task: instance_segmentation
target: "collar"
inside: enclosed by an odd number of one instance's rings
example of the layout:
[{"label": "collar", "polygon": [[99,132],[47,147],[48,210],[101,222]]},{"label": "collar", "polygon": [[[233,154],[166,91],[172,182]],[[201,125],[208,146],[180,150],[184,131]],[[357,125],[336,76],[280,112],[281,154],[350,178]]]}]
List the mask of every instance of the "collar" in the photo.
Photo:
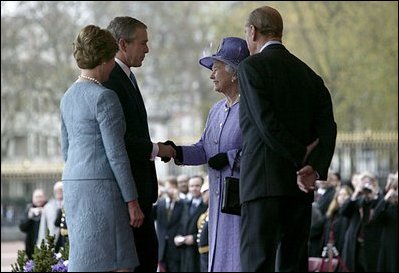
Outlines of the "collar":
[{"label": "collar", "polygon": [[264,49],[268,46],[272,44],[283,44],[279,41],[278,41],[273,40],[269,41],[265,44],[263,45],[259,52],[262,52],[263,50]]},{"label": "collar", "polygon": [[169,196],[165,196],[166,208],[174,209],[172,208],[174,208],[174,204],[175,204],[174,200],[170,199]]},{"label": "collar", "polygon": [[197,206],[201,203],[202,199],[201,197],[197,198],[193,198],[192,203],[196,206]]},{"label": "collar", "polygon": [[228,101],[226,98],[225,107],[228,108],[233,107],[235,105],[239,102],[240,98],[240,94],[239,93],[235,101],[229,106]]},{"label": "collar", "polygon": [[115,61],[122,69],[125,73],[130,80],[130,75],[131,71],[129,67],[124,64],[121,60],[115,57]]}]

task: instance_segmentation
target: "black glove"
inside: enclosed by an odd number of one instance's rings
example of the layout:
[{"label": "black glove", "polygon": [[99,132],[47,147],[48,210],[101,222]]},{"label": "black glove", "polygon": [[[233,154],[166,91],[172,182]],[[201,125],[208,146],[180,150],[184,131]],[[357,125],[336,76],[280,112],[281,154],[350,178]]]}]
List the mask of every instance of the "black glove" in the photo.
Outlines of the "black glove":
[{"label": "black glove", "polygon": [[[172,142],[174,141],[166,140],[168,141],[163,142],[163,144],[168,145],[170,145],[175,148],[176,145]],[[161,161],[165,162],[165,163],[169,162],[171,158],[169,157],[161,157]]]},{"label": "black glove", "polygon": [[229,164],[227,153],[219,153],[209,159],[208,162],[209,166],[214,169],[219,170],[223,169],[225,166]]},{"label": "black glove", "polygon": [[[180,146],[176,146],[174,142],[170,140],[168,140],[162,144],[169,145],[171,145],[176,151],[176,156],[175,163],[179,165],[182,164],[183,158],[182,147]],[[166,163],[170,161],[171,158],[169,157],[161,157],[161,160]]]}]

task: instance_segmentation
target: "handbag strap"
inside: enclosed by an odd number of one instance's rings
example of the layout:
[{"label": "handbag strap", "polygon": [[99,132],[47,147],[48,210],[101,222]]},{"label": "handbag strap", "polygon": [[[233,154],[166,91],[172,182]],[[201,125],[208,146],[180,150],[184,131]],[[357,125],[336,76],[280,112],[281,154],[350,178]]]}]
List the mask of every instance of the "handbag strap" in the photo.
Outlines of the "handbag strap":
[{"label": "handbag strap", "polygon": [[233,176],[234,172],[234,170],[237,166],[239,162],[241,151],[241,149],[239,149],[236,154],[235,158],[234,159],[233,165],[231,171],[231,176]]}]

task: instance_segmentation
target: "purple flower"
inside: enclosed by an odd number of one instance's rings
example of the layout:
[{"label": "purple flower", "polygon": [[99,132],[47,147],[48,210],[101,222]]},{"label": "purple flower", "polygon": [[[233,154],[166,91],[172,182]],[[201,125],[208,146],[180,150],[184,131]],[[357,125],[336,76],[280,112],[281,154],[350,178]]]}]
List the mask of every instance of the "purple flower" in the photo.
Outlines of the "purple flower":
[{"label": "purple flower", "polygon": [[33,272],[33,267],[34,269],[35,264],[33,260],[28,260],[25,265],[24,267],[24,271],[22,272]]},{"label": "purple flower", "polygon": [[63,259],[60,259],[57,264],[51,266],[51,272],[66,272],[68,271],[68,267],[66,262],[63,261]]}]

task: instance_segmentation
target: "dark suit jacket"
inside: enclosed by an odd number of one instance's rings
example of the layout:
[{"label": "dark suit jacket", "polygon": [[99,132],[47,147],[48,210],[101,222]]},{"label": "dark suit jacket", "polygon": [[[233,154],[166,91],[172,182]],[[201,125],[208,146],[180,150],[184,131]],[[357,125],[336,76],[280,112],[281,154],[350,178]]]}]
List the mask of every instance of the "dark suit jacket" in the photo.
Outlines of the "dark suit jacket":
[{"label": "dark suit jacket", "polygon": [[239,65],[240,103],[240,125],[243,136],[243,145],[240,176],[243,183],[240,183],[240,197],[242,202],[268,196],[306,196],[298,187],[296,183],[296,171],[302,167],[302,161],[306,152],[306,147],[318,137],[320,141],[307,161],[319,174],[321,179],[326,179],[329,166],[335,149],[336,131],[336,124],[333,116],[331,96],[322,79],[304,63],[292,54],[282,44],[273,44],[268,46],[261,52],[247,58]]},{"label": "dark suit jacket", "polygon": [[180,253],[174,243],[174,237],[177,235],[181,228],[181,220],[183,213],[184,205],[184,201],[182,200],[175,201],[174,207],[169,220],[167,219],[167,215],[166,202],[164,198],[159,200],[157,205],[155,205],[155,211],[154,215],[156,220],[157,232],[159,244],[158,252],[158,256],[160,261],[165,261],[165,252],[169,250],[166,247],[166,240],[170,246],[170,250],[174,252],[168,254],[169,258],[173,257],[174,260],[180,260]]},{"label": "dark suit jacket", "polygon": [[200,256],[198,250],[198,246],[196,241],[198,230],[197,222],[200,215],[206,211],[208,207],[205,203],[201,202],[197,207],[194,212],[190,216],[190,208],[192,201],[192,199],[185,204],[181,221],[181,229],[179,230],[179,234],[184,236],[187,235],[194,235],[194,245],[183,245],[178,247],[181,249],[181,272],[200,272]]},{"label": "dark suit jacket", "polygon": [[149,214],[152,210],[152,204],[156,202],[158,194],[158,188],[155,166],[154,162],[150,160],[153,145],[150,138],[147,120],[147,115],[144,103],[140,91],[134,88],[130,80],[119,65],[116,63],[114,68],[111,73],[108,81],[102,84],[117,93],[122,106],[126,122],[126,128],[125,141],[134,179],[137,187],[139,198],[139,204],[144,214]]}]

